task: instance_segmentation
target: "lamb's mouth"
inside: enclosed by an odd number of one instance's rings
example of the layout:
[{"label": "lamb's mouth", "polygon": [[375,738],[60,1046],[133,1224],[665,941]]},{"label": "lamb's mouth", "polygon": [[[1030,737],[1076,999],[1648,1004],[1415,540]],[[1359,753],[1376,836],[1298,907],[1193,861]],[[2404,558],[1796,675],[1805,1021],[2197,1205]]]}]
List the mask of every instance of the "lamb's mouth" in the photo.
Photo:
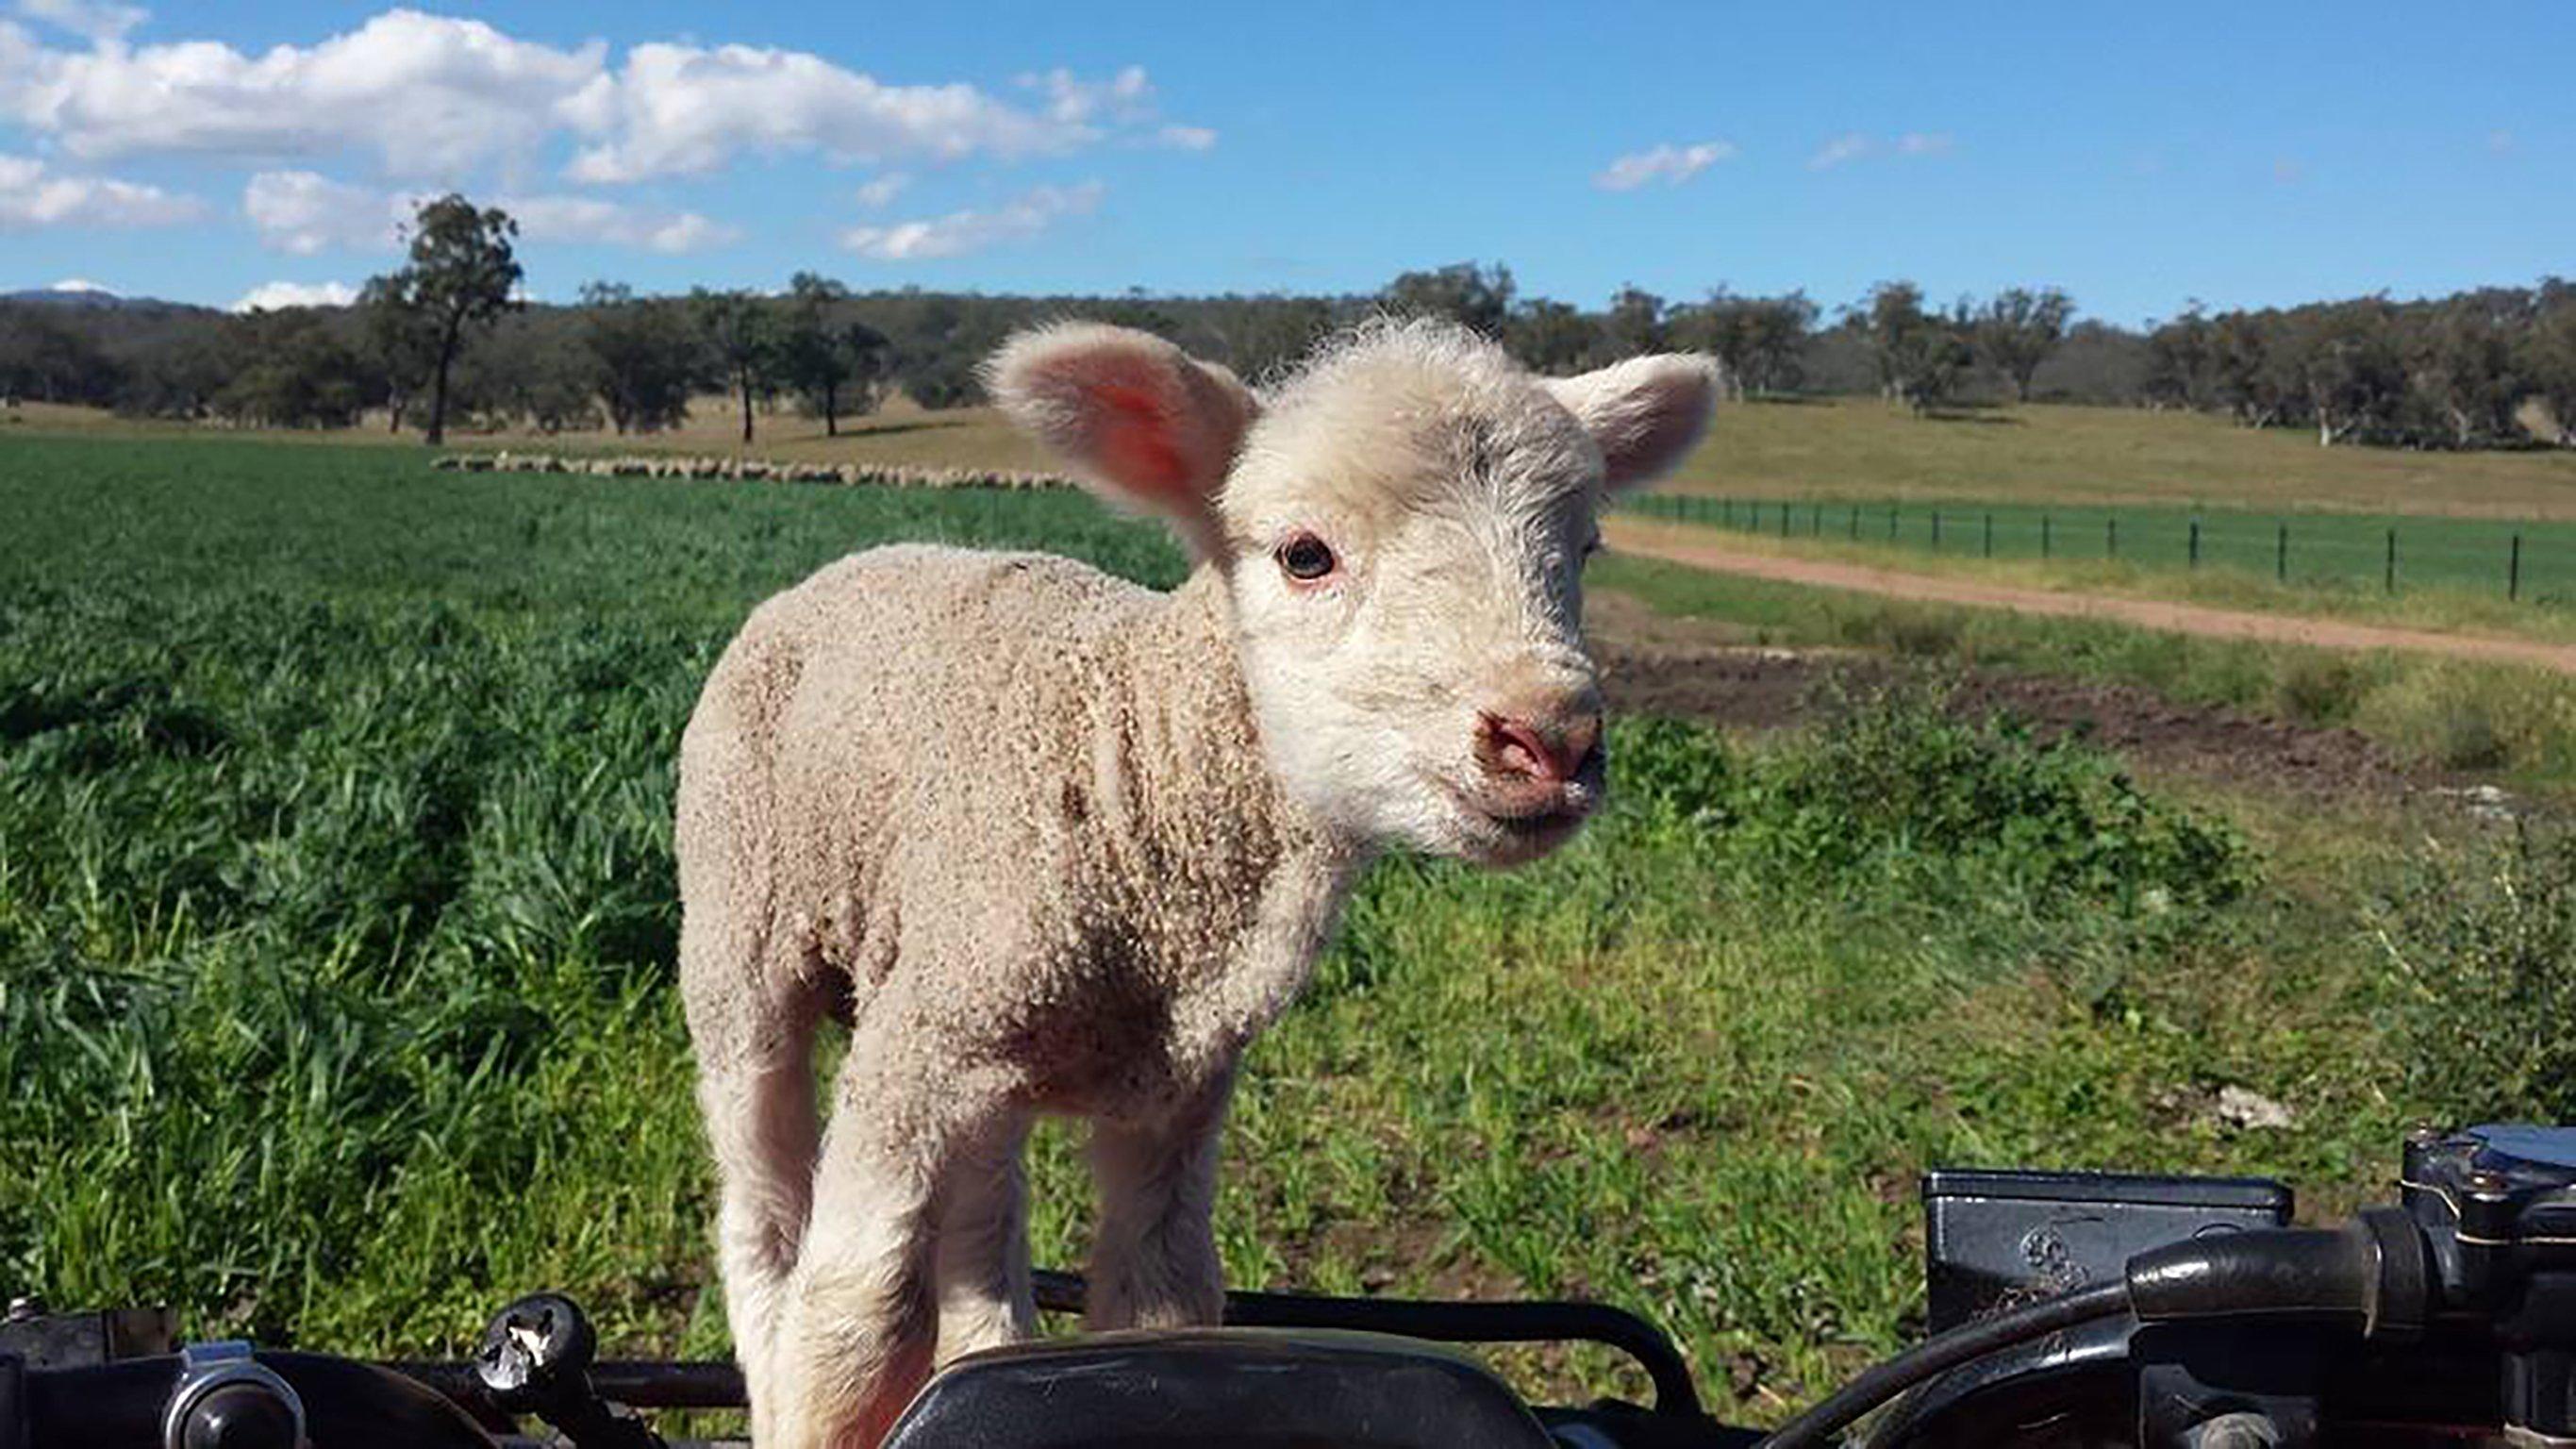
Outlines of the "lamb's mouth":
[{"label": "lamb's mouth", "polygon": [[1589,795],[1560,791],[1554,804],[1534,810],[1501,810],[1480,800],[1472,791],[1445,777],[1436,777],[1441,788],[1465,814],[1495,830],[1513,844],[1535,843],[1572,832],[1593,813]]}]

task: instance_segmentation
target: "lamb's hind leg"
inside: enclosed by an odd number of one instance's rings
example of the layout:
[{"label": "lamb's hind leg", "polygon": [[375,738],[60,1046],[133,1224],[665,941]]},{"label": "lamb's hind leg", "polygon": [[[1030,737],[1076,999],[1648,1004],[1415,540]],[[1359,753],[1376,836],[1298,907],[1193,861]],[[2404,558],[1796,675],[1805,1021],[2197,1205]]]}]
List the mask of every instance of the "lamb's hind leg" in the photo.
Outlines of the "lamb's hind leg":
[{"label": "lamb's hind leg", "polygon": [[808,1221],[819,1135],[811,1054],[820,1003],[802,1000],[786,1003],[760,1021],[742,1020],[738,998],[719,1022],[703,1021],[708,1012],[692,1011],[699,1063],[698,1097],[719,1175],[718,1245],[727,1316],[758,1431],[778,1410],[774,1344],[780,1310]]},{"label": "lamb's hind leg", "polygon": [[971,1071],[950,1073],[951,1059],[916,1037],[905,1041],[864,1029],[854,1038],[836,1093],[816,1178],[813,1212],[780,1319],[773,1382],[782,1404],[760,1449],[862,1449],[878,1444],[930,1373],[941,1314],[936,1272],[938,1220],[946,1187],[973,1163],[995,1124],[1013,1109],[1003,1086]]},{"label": "lamb's hind leg", "polygon": [[1022,1156],[1029,1123],[1025,1112],[1009,1111],[961,1148],[942,1188],[938,1209],[935,1278],[938,1297],[937,1361],[943,1365],[965,1354],[1030,1338],[1035,1333],[1035,1312],[1026,1230],[1026,1190]]}]

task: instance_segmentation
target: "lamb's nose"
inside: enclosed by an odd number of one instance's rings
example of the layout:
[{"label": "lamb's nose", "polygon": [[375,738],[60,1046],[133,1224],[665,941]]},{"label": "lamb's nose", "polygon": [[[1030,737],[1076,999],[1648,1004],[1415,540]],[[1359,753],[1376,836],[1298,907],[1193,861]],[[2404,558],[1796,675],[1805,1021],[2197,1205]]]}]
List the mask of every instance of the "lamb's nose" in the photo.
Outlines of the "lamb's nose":
[{"label": "lamb's nose", "polygon": [[1597,712],[1581,711],[1544,721],[1483,713],[1476,752],[1479,763],[1489,774],[1507,779],[1515,777],[1550,783],[1568,781],[1581,772],[1598,746],[1602,719]]}]

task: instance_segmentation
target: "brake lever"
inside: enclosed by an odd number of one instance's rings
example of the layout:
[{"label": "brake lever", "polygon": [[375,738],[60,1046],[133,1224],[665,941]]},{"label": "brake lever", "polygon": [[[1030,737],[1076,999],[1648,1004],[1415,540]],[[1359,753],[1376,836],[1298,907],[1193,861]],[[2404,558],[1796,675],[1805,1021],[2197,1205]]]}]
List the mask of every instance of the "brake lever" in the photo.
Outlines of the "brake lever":
[{"label": "brake lever", "polygon": [[575,1449],[669,1449],[664,1440],[629,1409],[608,1403],[597,1393],[588,1373],[598,1351],[595,1332],[580,1308],[566,1296],[538,1293],[515,1301],[496,1315],[484,1332],[474,1365],[475,1375],[487,1398],[506,1414],[536,1416],[567,1438]]}]

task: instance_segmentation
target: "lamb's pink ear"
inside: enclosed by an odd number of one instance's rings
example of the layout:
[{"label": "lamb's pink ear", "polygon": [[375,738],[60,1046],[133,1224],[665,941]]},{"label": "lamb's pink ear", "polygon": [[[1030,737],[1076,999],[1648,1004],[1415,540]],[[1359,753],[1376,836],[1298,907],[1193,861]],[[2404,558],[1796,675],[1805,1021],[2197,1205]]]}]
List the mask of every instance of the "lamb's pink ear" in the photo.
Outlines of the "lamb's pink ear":
[{"label": "lamb's pink ear", "polygon": [[1071,322],[1024,331],[1010,338],[984,366],[985,387],[1007,416],[1072,465],[1087,484],[1110,501],[1159,513],[1169,519],[1201,558],[1214,552],[1220,535],[1212,504],[1258,407],[1249,390],[1227,369],[1193,360],[1171,343],[1148,333],[1094,323]]},{"label": "lamb's pink ear", "polygon": [[1664,474],[1685,457],[1703,433],[1716,401],[1718,377],[1715,361],[1699,354],[1663,354],[1633,358],[1572,378],[1547,380],[1544,385],[1592,434],[1606,461],[1606,484],[1613,491],[1638,486]]}]

